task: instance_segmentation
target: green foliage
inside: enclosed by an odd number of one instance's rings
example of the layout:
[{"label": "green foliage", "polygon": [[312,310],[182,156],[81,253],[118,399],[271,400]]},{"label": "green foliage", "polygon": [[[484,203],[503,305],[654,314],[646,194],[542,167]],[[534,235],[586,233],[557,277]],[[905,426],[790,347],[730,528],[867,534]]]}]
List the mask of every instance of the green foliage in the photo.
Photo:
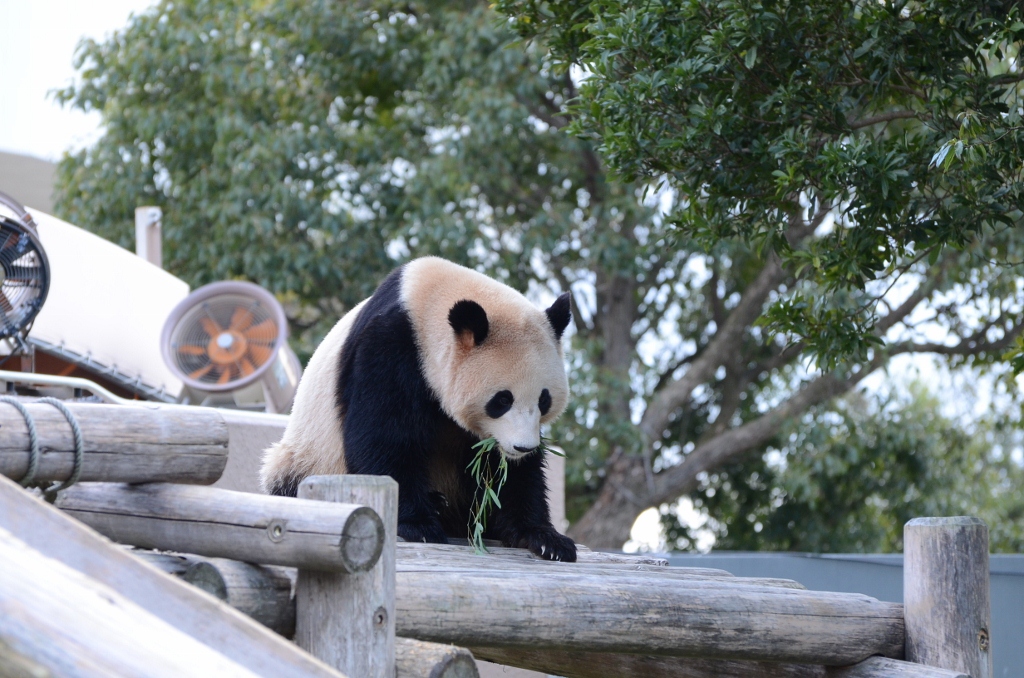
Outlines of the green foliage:
[{"label": "green foliage", "polygon": [[[903,524],[918,516],[971,515],[981,517],[990,526],[992,550],[1006,552],[1024,551],[1024,464],[1011,456],[1020,454],[1022,441],[1018,424],[988,416],[968,428],[940,414],[940,402],[918,385],[911,388],[909,399],[889,397],[874,403],[856,395],[827,408],[820,408],[793,422],[757,459],[729,466],[707,477],[694,497],[694,505],[714,518],[707,524],[716,538],[715,548],[742,550],[781,550],[819,552],[901,552]],[[690,550],[697,536],[670,512],[662,516],[670,546]]]},{"label": "green foliage", "polygon": [[[933,265],[945,249],[959,249],[993,231],[1012,229],[1020,240],[1024,185],[1021,173],[1024,145],[1020,50],[1024,37],[1019,2],[940,0],[877,2],[689,0],[635,3],[618,0],[539,2],[535,0],[503,0],[497,4],[521,34],[541,39],[561,66],[580,63],[584,74],[579,97],[572,104],[574,132],[594,141],[612,168],[628,179],[663,182],[677,193],[672,222],[706,246],[735,236],[780,254],[820,287],[814,294],[864,290],[871,281],[903,269],[908,261],[926,259]],[[872,304],[831,305],[793,302],[777,305],[769,316],[770,328],[795,335],[827,370],[851,356],[862,356],[870,346],[877,312]],[[820,239],[796,250],[785,236],[792,219],[805,211],[832,210],[836,222],[819,228]],[[1020,257],[999,260],[1019,264]]]},{"label": "green foliage", "polygon": [[[483,539],[487,528],[487,520],[492,508],[501,508],[499,497],[500,491],[507,480],[508,470],[508,461],[504,454],[492,454],[497,444],[496,438],[487,438],[473,446],[477,451],[467,468],[476,483],[477,489],[470,512],[468,526],[468,538],[476,554],[481,555],[487,552]],[[491,462],[496,456],[498,460],[497,469],[491,469]]]}]

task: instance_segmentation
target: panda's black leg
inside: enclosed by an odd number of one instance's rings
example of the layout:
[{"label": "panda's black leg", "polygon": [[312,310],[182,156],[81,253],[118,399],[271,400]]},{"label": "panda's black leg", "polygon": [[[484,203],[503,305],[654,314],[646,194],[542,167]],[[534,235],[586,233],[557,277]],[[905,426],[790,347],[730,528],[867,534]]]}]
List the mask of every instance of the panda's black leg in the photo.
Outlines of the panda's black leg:
[{"label": "panda's black leg", "polygon": [[[409,542],[449,543],[440,522],[436,501],[431,495],[425,458],[421,440],[409,428],[396,422],[395,426],[362,429],[358,426],[346,427],[345,435],[347,472],[368,475],[388,475],[395,479],[399,487],[398,536]],[[366,421],[381,421],[367,416]]]},{"label": "panda's black leg", "polygon": [[546,494],[546,485],[543,471],[545,464],[543,453],[536,452],[518,461],[510,461],[507,481],[501,490],[499,497],[503,508],[496,510],[490,521],[491,527],[490,532],[506,546],[525,548],[544,559],[571,562],[576,561],[576,547],[571,539],[557,532],[551,523]]}]

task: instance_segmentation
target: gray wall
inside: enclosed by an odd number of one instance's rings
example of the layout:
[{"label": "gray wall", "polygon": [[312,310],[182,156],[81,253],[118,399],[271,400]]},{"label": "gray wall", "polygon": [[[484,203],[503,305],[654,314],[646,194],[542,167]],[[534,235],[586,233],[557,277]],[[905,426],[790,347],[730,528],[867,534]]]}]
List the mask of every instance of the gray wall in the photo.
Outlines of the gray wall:
[{"label": "gray wall", "polygon": [[[884,601],[903,602],[903,555],[824,555],[789,553],[713,552],[708,554],[675,554],[667,556],[672,566],[721,568],[739,576],[774,577],[792,579],[813,590],[862,593]],[[1019,678],[1024,675],[1024,555],[1009,555],[995,554],[990,556],[993,655],[996,678]]]}]

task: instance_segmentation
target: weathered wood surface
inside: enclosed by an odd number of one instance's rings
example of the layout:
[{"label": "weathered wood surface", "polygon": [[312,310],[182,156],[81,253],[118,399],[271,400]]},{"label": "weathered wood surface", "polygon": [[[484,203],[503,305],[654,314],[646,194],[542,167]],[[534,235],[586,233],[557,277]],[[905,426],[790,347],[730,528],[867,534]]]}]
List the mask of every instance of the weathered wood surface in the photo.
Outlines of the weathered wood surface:
[{"label": "weathered wood surface", "polygon": [[260,565],[219,558],[210,558],[188,554],[173,554],[148,551],[131,551],[134,555],[157,567],[210,594],[282,636],[290,639],[295,633],[295,609],[293,595],[295,572],[293,568]]},{"label": "weathered wood surface", "polygon": [[396,638],[396,678],[479,678],[479,673],[472,653],[465,649],[457,646],[427,642],[403,638]]},{"label": "weathered wood surface", "polygon": [[[222,416],[212,408],[107,405],[79,403],[65,403],[78,421],[83,434],[84,454],[81,480],[136,483],[158,481],[197,484],[211,484],[220,478],[228,459],[228,430]],[[39,466],[35,477],[37,481],[65,480],[72,474],[74,459],[74,443],[70,425],[58,409],[45,403],[25,402],[26,407],[35,421],[41,455]],[[26,472],[29,462],[29,436],[25,420],[13,406],[0,403],[0,474],[19,482]]]},{"label": "weathered wood surface", "polygon": [[[593,551],[584,545],[577,544],[577,562],[598,563],[626,566],[633,566],[644,569],[651,568],[664,568],[668,566],[668,561],[660,557],[643,554],[628,554]],[[466,539],[458,538],[449,538],[450,543],[446,545],[399,542],[398,550],[416,550],[426,546],[425,553],[440,554],[465,552],[470,545]],[[498,541],[486,539],[484,543],[488,550],[488,554],[497,557],[507,557],[519,560],[542,560],[526,549],[502,547]],[[712,570],[708,568],[691,568],[695,569],[704,569],[724,574],[730,574],[723,570]]]},{"label": "weathered wood surface", "polygon": [[481,647],[472,649],[473,655],[480,659],[570,678],[825,678],[825,668],[819,666],[683,657],[660,657],[647,655],[524,649],[514,648]]},{"label": "weathered wood surface", "polygon": [[334,573],[299,569],[296,587],[296,643],[308,652],[350,675],[365,678],[393,678],[395,674],[395,550],[397,536],[398,484],[387,476],[336,475],[307,477],[299,486],[298,495],[307,503],[333,506],[335,501],[359,503],[374,508],[383,522],[384,546],[379,559],[370,571],[345,576]]},{"label": "weathered wood surface", "polygon": [[296,646],[209,595],[142,562],[122,547],[116,545],[23,490],[7,478],[0,478],[0,526],[34,549],[108,586],[172,626],[209,646],[235,662],[262,676],[344,678],[341,674],[300,650]]},{"label": "weathered wood surface", "polygon": [[0,527],[0,610],[0,639],[15,652],[23,666],[26,661],[47,671],[43,675],[68,676],[145,676],[175,678],[183,675],[226,676],[253,678],[257,675],[146,611],[109,586],[104,585],[53,559],[47,558]]},{"label": "weathered wood surface", "polygon": [[991,624],[987,525],[973,516],[944,518],[920,518],[909,521],[904,529],[904,598],[906,610],[906,655],[911,661],[961,672],[976,678],[992,678],[993,668],[990,635]]},{"label": "weathered wood surface", "polygon": [[853,666],[841,667],[828,667],[825,673],[825,678],[971,678],[963,673],[910,662],[880,657],[872,657]]},{"label": "weathered wood surface", "polygon": [[628,576],[551,574],[540,577],[508,577],[484,572],[460,574],[457,578],[446,573],[408,572],[399,574],[396,593],[399,635],[475,648],[490,646],[679,656],[842,665],[855,663],[875,654],[902,657],[904,639],[902,606],[855,594],[820,592],[707,580],[638,580]]},{"label": "weathered wood surface", "polygon": [[380,556],[384,541],[384,527],[375,511],[363,506],[252,494],[212,488],[156,483],[136,486],[108,483],[78,484],[61,493],[56,504],[70,515],[115,541],[140,547],[226,558],[256,563],[293,566],[306,569],[345,572],[361,572],[370,569]]}]

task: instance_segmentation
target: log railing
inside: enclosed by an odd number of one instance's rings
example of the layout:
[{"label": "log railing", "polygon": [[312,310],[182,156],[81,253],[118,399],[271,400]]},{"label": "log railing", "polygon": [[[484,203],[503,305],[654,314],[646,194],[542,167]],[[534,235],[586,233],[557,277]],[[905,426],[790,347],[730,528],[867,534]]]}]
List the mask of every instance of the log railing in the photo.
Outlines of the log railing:
[{"label": "log railing", "polygon": [[[195,641],[208,647],[204,675],[337,675],[410,678],[475,676],[472,655],[569,677],[610,676],[781,676],[942,678],[991,676],[987,570],[987,531],[974,519],[928,519],[907,524],[907,608],[860,595],[809,591],[790,579],[744,578],[707,568],[670,568],[659,558],[596,553],[581,546],[578,563],[542,562],[524,550],[496,548],[477,556],[467,547],[396,543],[397,487],[391,479],[360,476],[313,477],[301,484],[299,500],[168,483],[214,483],[226,465],[227,429],[216,411],[202,408],[71,405],[86,440],[81,478],[84,482],[61,492],[57,502],[62,514],[0,477],[0,550],[21,566],[17,577],[0,574],[0,600],[46,607],[33,588],[52,580],[84,600],[109,586],[138,619],[139,633],[164,622],[183,634],[180,647]],[[0,669],[62,671],[53,652],[30,640],[46,635],[47,616],[9,617],[0,624]],[[41,440],[37,480],[65,480],[74,466],[74,445],[64,416],[49,405],[27,403]],[[0,475],[18,480],[28,468],[28,440],[23,418],[13,407],[0,407]],[[125,553],[68,516],[121,543],[176,553]],[[140,655],[158,663],[161,648],[139,641]],[[282,639],[289,636],[324,664]],[[109,640],[112,661],[123,641]],[[75,629],[88,629],[87,615]],[[87,580],[75,583],[75,570]]]}]

